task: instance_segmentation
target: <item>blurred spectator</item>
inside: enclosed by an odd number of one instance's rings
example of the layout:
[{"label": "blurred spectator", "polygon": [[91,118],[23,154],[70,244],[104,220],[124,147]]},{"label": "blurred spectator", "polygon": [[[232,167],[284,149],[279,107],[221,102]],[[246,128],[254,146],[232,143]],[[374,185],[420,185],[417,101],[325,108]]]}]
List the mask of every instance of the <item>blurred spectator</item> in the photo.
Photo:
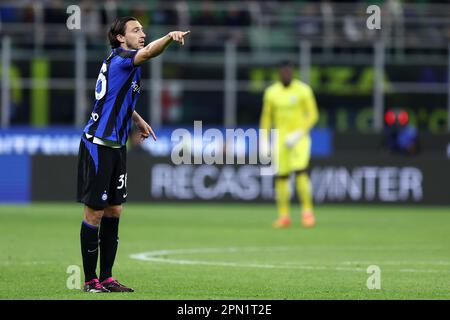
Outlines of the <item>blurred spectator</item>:
[{"label": "blurred spectator", "polygon": [[420,82],[428,84],[429,83],[438,83],[440,82],[437,75],[435,71],[432,67],[426,66],[422,68],[420,74]]},{"label": "blurred spectator", "polygon": [[325,0],[321,2],[320,8],[323,19],[323,27],[324,45],[330,47],[333,45],[334,41],[334,12],[332,3],[328,0]]},{"label": "blurred spectator", "polygon": [[233,3],[228,9],[224,21],[226,26],[229,27],[230,35],[229,39],[236,43],[241,43],[244,37],[244,32],[242,27],[250,25],[250,19],[248,11],[241,10],[236,7]]},{"label": "blurred spectator", "polygon": [[163,123],[176,123],[180,121],[182,117],[183,108],[181,102],[182,88],[182,84],[177,81],[170,81],[162,88],[161,97],[162,111],[162,115]]},{"label": "blurred spectator", "polygon": [[87,43],[89,47],[103,46],[103,42],[99,42],[98,39],[102,37],[103,31],[101,21],[101,13],[92,1],[85,0],[81,3],[82,17],[81,15],[82,23],[82,30],[86,33],[87,37]]},{"label": "blurred spectator", "polygon": [[178,29],[181,30],[188,30],[190,25],[190,16],[188,3],[184,0],[179,0],[175,5],[177,16],[177,21]]},{"label": "blurred spectator", "polygon": [[18,15],[17,8],[14,6],[6,4],[2,4],[1,6],[0,4],[0,22],[7,23],[12,22],[16,22],[20,19],[18,19]]},{"label": "blurred spectator", "polygon": [[114,21],[118,15],[118,13],[117,4],[115,0],[107,0],[103,2],[102,7],[101,13],[102,15],[102,23],[106,28],[106,26],[110,26]]},{"label": "blurred spectator", "polygon": [[66,6],[62,0],[51,0],[44,4],[44,12],[45,32],[43,36],[44,44],[45,48],[50,49],[59,49],[63,47],[67,42],[67,38],[66,19],[67,21]]},{"label": "blurred spectator", "polygon": [[362,33],[362,29],[360,25],[358,23],[357,18],[353,15],[345,15],[343,21],[343,28],[344,34],[348,41],[355,42],[361,41],[363,37]]},{"label": "blurred spectator", "polygon": [[130,15],[136,18],[141,24],[144,28],[150,24],[150,19],[149,12],[144,4],[140,3],[134,6],[133,6],[130,12]]},{"label": "blurred spectator", "polygon": [[210,26],[219,25],[221,24],[221,20],[219,16],[215,15],[215,11],[213,11],[213,2],[209,0],[203,0],[201,6],[201,10],[199,14],[193,19],[193,25],[202,26]]},{"label": "blurred spectator", "polygon": [[449,42],[450,42],[450,23],[449,25],[444,32],[444,36],[446,37],[446,41]]},{"label": "blurred spectator", "polygon": [[418,133],[416,128],[409,124],[409,114],[404,110],[396,108],[397,109],[388,110],[385,115],[385,127],[383,139],[383,146],[390,154],[416,155],[419,151],[419,146]]},{"label": "blurred spectator", "polygon": [[27,1],[25,5],[24,4],[24,9],[22,19],[23,22],[30,23],[34,22],[35,18],[35,15],[33,5],[31,1]]},{"label": "blurred spectator", "polygon": [[51,0],[46,3],[45,2],[44,13],[44,22],[46,23],[57,24],[63,24],[65,25],[67,17],[66,11],[66,7],[62,1],[63,0]]},{"label": "blurred spectator", "polygon": [[177,24],[177,15],[175,10],[171,9],[166,6],[159,6],[157,2],[155,9],[153,8],[151,17],[150,22],[152,24],[159,25],[163,25],[176,26]]},{"label": "blurred spectator", "polygon": [[[382,7],[381,10],[382,18],[381,16],[384,41],[391,44],[395,44],[398,46],[401,42],[402,37],[404,37],[404,10],[402,4],[399,0],[387,0]],[[409,14],[406,10],[405,12],[405,16],[410,14],[415,15],[415,14],[412,10]]]},{"label": "blurred spectator", "polygon": [[247,10],[242,10],[237,8],[235,4],[231,4],[227,11],[225,18],[225,24],[228,26],[237,27],[250,25],[250,18],[249,14]]},{"label": "blurred spectator", "polygon": [[317,6],[315,4],[312,3],[304,5],[298,17],[295,22],[296,28],[299,34],[302,38],[307,37],[311,37],[319,35],[321,31],[321,27],[320,16],[318,16]]},{"label": "blurred spectator", "polygon": [[192,51],[223,51],[223,40],[218,30],[217,29],[209,28],[208,27],[221,25],[222,22],[219,16],[215,15],[213,8],[213,2],[209,0],[204,0],[201,5],[201,11],[197,16],[193,18],[192,24],[195,26],[202,26],[206,27],[198,30],[202,30],[198,37],[199,41],[194,45],[190,46]]}]

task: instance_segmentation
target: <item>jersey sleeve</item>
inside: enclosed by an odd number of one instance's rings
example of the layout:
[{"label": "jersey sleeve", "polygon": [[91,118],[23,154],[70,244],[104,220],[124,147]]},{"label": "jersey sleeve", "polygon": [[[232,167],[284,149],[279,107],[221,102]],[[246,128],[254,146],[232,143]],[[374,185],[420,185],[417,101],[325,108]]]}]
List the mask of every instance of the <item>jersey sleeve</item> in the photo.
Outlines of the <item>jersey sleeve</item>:
[{"label": "jersey sleeve", "polygon": [[319,115],[315,97],[313,92],[311,88],[307,87],[305,91],[305,99],[306,111],[305,124],[305,128],[308,132],[312,127],[314,127],[318,121],[319,117]]}]

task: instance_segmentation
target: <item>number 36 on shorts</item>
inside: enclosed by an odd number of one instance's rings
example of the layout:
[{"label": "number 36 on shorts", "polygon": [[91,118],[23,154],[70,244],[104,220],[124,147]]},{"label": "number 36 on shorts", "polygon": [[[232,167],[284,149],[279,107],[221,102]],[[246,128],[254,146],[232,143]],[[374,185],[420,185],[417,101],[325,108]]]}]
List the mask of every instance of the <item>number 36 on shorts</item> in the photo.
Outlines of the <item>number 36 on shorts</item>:
[{"label": "number 36 on shorts", "polygon": [[120,175],[119,178],[119,186],[118,184],[117,189],[121,189],[125,186],[126,189],[127,185],[127,173]]}]

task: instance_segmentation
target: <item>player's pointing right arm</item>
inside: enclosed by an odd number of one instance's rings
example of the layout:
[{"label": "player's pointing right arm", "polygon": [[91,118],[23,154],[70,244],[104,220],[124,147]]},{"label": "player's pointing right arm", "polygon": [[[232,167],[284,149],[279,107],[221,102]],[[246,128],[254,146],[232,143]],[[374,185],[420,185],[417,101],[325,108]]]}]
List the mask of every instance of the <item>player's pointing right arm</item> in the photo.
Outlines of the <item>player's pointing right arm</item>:
[{"label": "player's pointing right arm", "polygon": [[172,31],[163,37],[153,41],[143,48],[138,51],[135,57],[134,62],[135,65],[139,65],[144,62],[152,58],[157,56],[162,53],[165,49],[172,41],[176,41],[183,45],[184,45],[184,37],[190,33],[190,31]]}]

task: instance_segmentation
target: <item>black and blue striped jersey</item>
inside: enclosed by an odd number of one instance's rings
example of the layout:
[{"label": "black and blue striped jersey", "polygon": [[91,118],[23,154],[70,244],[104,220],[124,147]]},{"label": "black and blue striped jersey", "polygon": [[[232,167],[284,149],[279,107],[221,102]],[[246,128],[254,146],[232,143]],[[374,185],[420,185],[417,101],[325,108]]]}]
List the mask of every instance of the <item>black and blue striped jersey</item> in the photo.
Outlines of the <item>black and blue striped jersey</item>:
[{"label": "black and blue striped jersey", "polygon": [[96,101],[90,118],[84,130],[85,133],[101,139],[111,141],[122,145],[126,144],[131,125],[132,114],[133,114],[140,91],[140,86],[141,68],[133,63],[137,50],[126,50],[120,47],[112,50],[110,56],[103,62],[96,85],[95,95]]}]

